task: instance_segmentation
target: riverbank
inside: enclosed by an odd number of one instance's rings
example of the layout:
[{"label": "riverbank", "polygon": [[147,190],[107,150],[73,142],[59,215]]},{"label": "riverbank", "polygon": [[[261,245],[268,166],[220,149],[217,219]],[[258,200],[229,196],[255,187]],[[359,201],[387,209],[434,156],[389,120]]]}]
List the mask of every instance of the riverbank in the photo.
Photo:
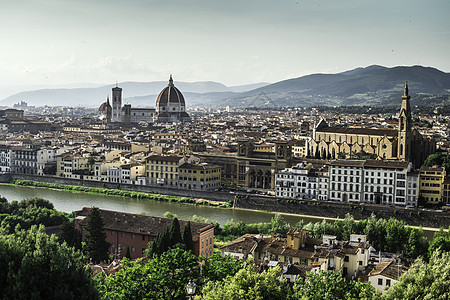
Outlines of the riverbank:
[{"label": "riverbank", "polygon": [[231,206],[231,202],[210,201],[206,199],[201,199],[168,195],[140,192],[116,189],[100,188],[54,183],[33,181],[29,180],[20,180],[13,180],[9,183],[2,183],[6,185],[35,187],[38,188],[48,188],[56,190],[60,190],[93,194],[97,194],[110,196],[125,197],[139,199],[147,199],[166,202],[184,203],[187,204],[211,206],[226,208]]},{"label": "riverbank", "polygon": [[[152,195],[147,199],[153,199],[167,202],[171,199],[181,198],[198,199],[197,205],[201,205],[217,207],[228,207],[232,204],[234,208],[255,210],[256,211],[290,214],[301,217],[316,218],[317,220],[328,219],[332,221],[336,219],[344,219],[348,212],[357,220],[368,218],[373,213],[379,218],[388,219],[392,217],[402,221],[411,226],[433,228],[450,227],[450,213],[441,212],[376,205],[365,205],[337,202],[329,202],[287,199],[282,199],[274,197],[242,194],[232,194],[224,192],[199,191],[171,188],[166,188],[159,186],[147,186],[120,184],[118,189],[118,184],[63,178],[51,176],[34,176],[22,174],[0,174],[0,182],[9,182],[13,180],[18,180],[35,182],[52,183],[73,186],[83,188],[94,188],[108,191],[113,190],[119,191],[117,196],[123,196],[122,192],[143,193]],[[216,202],[221,204],[215,206]]]}]

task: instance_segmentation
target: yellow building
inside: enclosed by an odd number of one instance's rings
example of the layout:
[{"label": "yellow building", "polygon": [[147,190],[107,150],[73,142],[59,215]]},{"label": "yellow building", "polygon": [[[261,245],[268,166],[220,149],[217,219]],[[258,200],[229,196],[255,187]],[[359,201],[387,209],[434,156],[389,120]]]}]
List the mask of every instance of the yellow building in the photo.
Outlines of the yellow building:
[{"label": "yellow building", "polygon": [[179,166],[179,186],[187,189],[202,190],[207,190],[212,189],[219,188],[221,184],[221,167],[217,165],[212,165],[204,163],[196,164],[198,163],[185,163]]},{"label": "yellow building", "polygon": [[69,153],[65,153],[61,155],[58,155],[56,159],[57,161],[57,167],[56,176],[69,178],[73,178],[80,179],[82,175],[78,174],[73,174],[74,171],[87,170],[90,168],[88,162],[89,158],[76,154]]},{"label": "yellow building", "polygon": [[179,164],[183,157],[174,155],[153,155],[146,158],[146,166],[145,166],[147,182],[149,184],[154,184],[174,186],[178,186],[178,172]]},{"label": "yellow building", "polygon": [[423,166],[420,168],[419,181],[419,194],[423,199],[426,203],[433,204],[437,204],[443,200],[444,180],[445,182],[446,173],[445,168],[441,167],[429,167]]},{"label": "yellow building", "polygon": [[442,202],[445,204],[450,204],[450,178],[446,178],[444,181],[443,186],[443,195]]}]

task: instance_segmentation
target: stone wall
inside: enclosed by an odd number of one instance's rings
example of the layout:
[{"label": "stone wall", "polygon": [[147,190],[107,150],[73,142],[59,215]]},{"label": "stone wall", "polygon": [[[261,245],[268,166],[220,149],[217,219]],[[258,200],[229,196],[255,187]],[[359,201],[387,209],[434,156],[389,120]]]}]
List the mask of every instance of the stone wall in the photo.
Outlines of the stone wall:
[{"label": "stone wall", "polygon": [[277,199],[273,197],[247,196],[237,196],[235,200],[235,207],[249,209],[262,210],[285,213],[345,219],[345,214],[349,213],[356,219],[366,219],[373,213],[379,218],[389,219],[391,217],[401,220],[410,225],[415,226],[432,227],[436,228],[443,227],[448,228],[450,225],[450,212],[425,211],[420,209],[407,209],[398,207],[394,207],[375,205],[364,205],[334,202],[309,201],[303,200]]}]

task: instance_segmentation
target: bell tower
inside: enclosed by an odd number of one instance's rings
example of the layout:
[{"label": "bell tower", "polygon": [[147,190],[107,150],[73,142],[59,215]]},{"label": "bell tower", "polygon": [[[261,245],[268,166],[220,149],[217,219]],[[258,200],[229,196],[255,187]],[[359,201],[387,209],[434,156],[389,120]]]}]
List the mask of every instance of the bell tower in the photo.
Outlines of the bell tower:
[{"label": "bell tower", "polygon": [[411,156],[411,131],[412,121],[410,103],[410,97],[408,93],[408,86],[406,81],[404,90],[404,94],[402,97],[402,103],[398,119],[399,120],[398,137],[398,158],[404,160],[408,161]]},{"label": "bell tower", "polygon": [[122,122],[122,88],[118,87],[116,82],[116,86],[112,89],[112,122]]}]

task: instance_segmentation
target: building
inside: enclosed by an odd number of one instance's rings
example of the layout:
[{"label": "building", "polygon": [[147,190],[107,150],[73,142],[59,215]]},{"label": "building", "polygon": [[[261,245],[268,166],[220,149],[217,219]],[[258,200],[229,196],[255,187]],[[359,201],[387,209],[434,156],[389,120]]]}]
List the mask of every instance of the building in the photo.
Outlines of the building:
[{"label": "building", "polygon": [[21,147],[11,147],[11,173],[19,173],[35,175],[37,174],[38,149],[36,149]]},{"label": "building", "polygon": [[279,197],[297,198],[304,199],[310,199],[317,200],[319,192],[318,177],[317,170],[310,165],[305,167],[302,163],[294,167],[285,169],[280,172],[276,174],[276,182],[275,195]]},{"label": "building", "polygon": [[[185,122],[189,121],[190,118],[186,111],[186,106],[184,97],[180,91],[174,86],[172,76],[171,74],[168,86],[163,89],[159,94],[156,101],[156,108],[137,108],[133,107],[129,104],[122,105],[122,89],[116,85],[112,90],[112,96],[111,119],[112,122],[128,124],[133,124],[142,122],[149,123]],[[108,115],[109,101],[105,102],[99,108],[99,113],[101,114],[101,118],[108,123]]]},{"label": "building", "polygon": [[[284,141],[277,141],[270,145],[264,144],[261,146],[250,140],[244,139],[240,139],[238,142],[238,154],[235,160],[237,163],[237,185],[244,188],[275,189],[275,174],[281,170],[286,168],[292,165],[292,146],[290,142]],[[204,160],[208,162],[215,163],[212,161]]]},{"label": "building", "polygon": [[302,229],[293,228],[283,237],[279,235],[275,236],[266,236],[247,234],[220,247],[222,255],[230,255],[237,259],[245,259],[250,256],[254,258],[257,263],[266,262],[270,266],[275,266],[279,263],[290,264],[297,264],[307,266],[311,266],[317,270],[331,270],[334,272],[340,272],[349,279],[360,276],[369,263],[370,252],[369,251],[370,245],[366,240],[366,236],[362,235],[351,235],[350,241],[337,241],[336,236],[324,235],[322,240],[320,240],[309,237],[309,231]]},{"label": "building", "polygon": [[168,86],[161,91],[158,96],[156,104],[156,122],[164,123],[171,122],[186,122],[190,120],[189,116],[186,112],[186,106],[184,97],[180,91],[174,86],[173,82],[172,75],[170,75]]},{"label": "building", "polygon": [[418,173],[412,171],[412,163],[403,161],[363,160],[332,160],[329,165],[318,169],[300,164],[296,167],[284,169],[276,174],[276,195],[280,197],[320,200],[328,200],[346,202],[409,206],[416,207],[418,203],[419,187]]},{"label": "building", "polygon": [[182,156],[170,155],[152,155],[146,158],[146,168],[145,166],[147,181],[148,184],[156,184],[164,186],[178,186],[179,166],[183,158]]},{"label": "building", "polygon": [[446,176],[446,172],[445,168],[436,166],[432,167],[422,166],[420,169],[419,182],[420,180],[420,197],[427,203],[431,204],[435,204],[440,203],[443,199],[444,183]]},{"label": "building", "polygon": [[9,173],[11,170],[11,162],[12,164],[11,157],[11,151],[9,147],[4,146],[0,146],[0,173]]},{"label": "building", "polygon": [[[128,248],[130,249],[130,254],[132,259],[142,257],[148,246],[148,243],[153,241],[157,236],[163,234],[167,228],[170,228],[173,220],[168,218],[164,218],[105,210],[99,210],[104,223],[104,230],[106,234],[106,239],[110,246],[109,251],[114,257],[121,258],[125,256]],[[190,222],[192,237],[194,244],[194,252],[196,256],[208,257],[212,255],[214,242],[214,225],[206,223]],[[75,226],[83,235],[86,233],[84,229],[86,218],[89,214],[90,208],[85,208],[75,212]],[[186,226],[188,221],[179,220],[181,233]]]},{"label": "building", "polygon": [[221,167],[217,165],[213,165],[205,163],[187,163],[187,162],[180,165],[178,169],[179,171],[179,187],[186,189],[201,190],[208,190],[220,188],[221,182]]},{"label": "building", "polygon": [[378,263],[372,271],[368,275],[368,280],[371,285],[376,289],[384,293],[387,289],[398,281],[400,276],[404,274],[408,269],[404,266],[397,264],[395,259],[392,260]]},{"label": "building", "polygon": [[401,108],[398,116],[399,120],[398,129],[380,129],[349,127],[331,127],[322,119],[315,127],[313,131],[313,138],[309,141],[307,149],[307,156],[312,157],[325,159],[348,158],[352,158],[360,156],[391,160],[393,159],[413,162],[416,167],[421,166],[428,155],[434,153],[436,148],[435,142],[431,139],[423,137],[416,129],[412,129],[412,120],[410,104],[410,97],[408,93],[408,85],[405,84],[404,94],[402,98]]}]

